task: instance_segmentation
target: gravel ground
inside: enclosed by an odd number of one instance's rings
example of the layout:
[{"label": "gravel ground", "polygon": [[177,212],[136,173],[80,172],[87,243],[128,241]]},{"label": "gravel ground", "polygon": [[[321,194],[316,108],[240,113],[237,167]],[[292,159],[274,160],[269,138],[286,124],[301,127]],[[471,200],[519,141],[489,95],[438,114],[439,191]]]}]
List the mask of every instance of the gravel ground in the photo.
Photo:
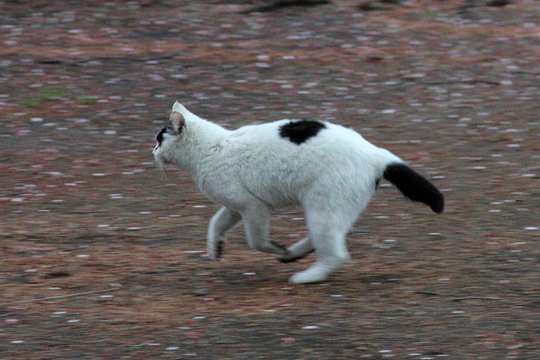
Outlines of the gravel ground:
[{"label": "gravel ground", "polygon": [[[301,6],[267,6],[271,1],[110,1],[60,2],[7,0],[0,3],[0,358],[5,359],[445,359],[540,359],[540,212],[540,65],[540,4],[535,0],[495,1],[331,1]],[[329,120],[353,127],[374,143],[392,150],[429,178],[446,194],[447,211],[439,216],[404,199],[396,189],[384,183],[370,207],[348,236],[352,261],[325,283],[306,286],[289,286],[287,277],[309,265],[313,256],[292,264],[280,264],[271,256],[248,250],[241,228],[232,231],[222,260],[213,263],[205,255],[206,224],[217,207],[202,197],[186,173],[170,168],[162,179],[151,158],[155,135],[167,120],[171,104],[176,98],[200,115],[230,128],[287,117]],[[306,234],[301,211],[287,208],[274,216],[271,236],[289,243]]]}]

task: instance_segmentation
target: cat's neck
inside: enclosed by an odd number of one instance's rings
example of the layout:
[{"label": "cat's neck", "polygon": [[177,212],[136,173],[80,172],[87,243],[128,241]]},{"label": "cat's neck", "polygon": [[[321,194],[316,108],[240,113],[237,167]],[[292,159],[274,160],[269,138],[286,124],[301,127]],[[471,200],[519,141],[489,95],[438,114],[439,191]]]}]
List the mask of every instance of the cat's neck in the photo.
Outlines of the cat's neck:
[{"label": "cat's neck", "polygon": [[187,170],[196,178],[203,167],[213,158],[219,155],[220,144],[228,135],[230,131],[224,128],[219,125],[198,117],[190,117],[186,119],[186,125],[183,131],[185,131],[185,138],[181,149],[179,149],[177,159],[179,165]]}]

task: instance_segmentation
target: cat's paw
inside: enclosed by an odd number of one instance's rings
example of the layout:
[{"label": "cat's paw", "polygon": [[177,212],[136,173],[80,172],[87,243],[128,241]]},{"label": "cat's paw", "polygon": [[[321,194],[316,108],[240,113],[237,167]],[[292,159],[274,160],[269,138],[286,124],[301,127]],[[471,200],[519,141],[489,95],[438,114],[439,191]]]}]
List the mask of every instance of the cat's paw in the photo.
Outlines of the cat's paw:
[{"label": "cat's paw", "polygon": [[209,246],[208,249],[208,258],[214,260],[219,260],[221,257],[223,253],[224,243],[223,241],[219,241],[214,244],[211,244],[214,246]]},{"label": "cat's paw", "polygon": [[289,263],[297,261],[307,256],[315,251],[313,248],[312,250],[300,254],[294,253],[290,250],[287,250],[287,253],[283,255],[278,257],[277,260],[283,263]]},{"label": "cat's paw", "polygon": [[273,240],[269,242],[278,249],[283,250],[281,251],[287,252],[287,246],[282,243],[278,241]]},{"label": "cat's paw", "polygon": [[268,253],[277,254],[281,256],[286,256],[288,253],[287,247],[283,244],[279,242],[275,241],[266,241],[268,242],[263,242],[256,244],[255,249],[256,249],[262,252]]},{"label": "cat's paw", "polygon": [[282,263],[289,263],[294,262],[302,258],[301,256],[293,257],[289,255],[291,254],[287,254],[287,255],[277,257],[276,259]]},{"label": "cat's paw", "polygon": [[295,274],[289,278],[289,282],[293,284],[301,284],[316,283],[324,281],[327,277],[326,274],[317,273],[313,273],[313,271],[307,270]]}]

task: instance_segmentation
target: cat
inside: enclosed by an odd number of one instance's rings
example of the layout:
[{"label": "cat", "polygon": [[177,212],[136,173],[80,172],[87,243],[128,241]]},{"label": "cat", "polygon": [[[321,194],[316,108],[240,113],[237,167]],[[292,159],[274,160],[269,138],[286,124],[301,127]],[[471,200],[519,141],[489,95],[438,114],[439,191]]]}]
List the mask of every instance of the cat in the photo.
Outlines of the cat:
[{"label": "cat", "polygon": [[[296,284],[322,282],[350,258],[345,243],[347,233],[368,204],[383,177],[392,183],[409,199],[424,203],[437,213],[442,213],[445,199],[436,187],[389,151],[373,145],[352,129],[328,122],[309,120],[283,120],[257,125],[248,125],[232,131],[197,116],[175,101],[167,126],[159,132],[153,154],[156,162],[162,169],[164,163],[174,163],[188,171],[206,197],[222,207],[210,220],[207,238],[207,253],[212,260],[221,257],[226,232],[242,220],[247,241],[253,249],[279,255],[278,259],[284,263],[298,260],[315,251],[318,260],[310,267],[291,276],[289,282]],[[269,238],[269,223],[271,210],[297,204],[303,207],[309,236],[287,247]]]}]

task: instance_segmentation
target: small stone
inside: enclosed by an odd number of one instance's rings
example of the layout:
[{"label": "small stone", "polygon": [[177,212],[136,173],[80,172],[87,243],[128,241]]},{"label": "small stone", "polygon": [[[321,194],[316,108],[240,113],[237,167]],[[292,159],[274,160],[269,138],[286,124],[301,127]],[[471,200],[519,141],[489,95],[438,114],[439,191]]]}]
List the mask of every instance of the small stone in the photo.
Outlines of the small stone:
[{"label": "small stone", "polygon": [[197,289],[193,291],[193,294],[197,296],[203,296],[208,295],[208,290],[206,289]]},{"label": "small stone", "polygon": [[281,342],[286,345],[288,345],[293,343],[297,340],[295,338],[291,337],[285,337],[281,339]]}]

